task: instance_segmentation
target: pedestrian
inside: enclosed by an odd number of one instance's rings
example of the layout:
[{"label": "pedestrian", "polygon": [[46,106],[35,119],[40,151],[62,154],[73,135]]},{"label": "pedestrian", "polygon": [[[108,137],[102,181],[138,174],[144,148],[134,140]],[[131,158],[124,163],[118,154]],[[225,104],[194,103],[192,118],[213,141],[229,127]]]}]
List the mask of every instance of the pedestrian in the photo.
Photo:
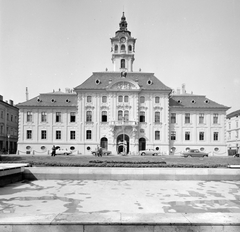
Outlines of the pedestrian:
[{"label": "pedestrian", "polygon": [[100,145],[99,152],[99,156],[102,157],[102,147]]},{"label": "pedestrian", "polygon": [[52,148],[51,156],[55,156],[56,154],[56,148],[54,144]]}]

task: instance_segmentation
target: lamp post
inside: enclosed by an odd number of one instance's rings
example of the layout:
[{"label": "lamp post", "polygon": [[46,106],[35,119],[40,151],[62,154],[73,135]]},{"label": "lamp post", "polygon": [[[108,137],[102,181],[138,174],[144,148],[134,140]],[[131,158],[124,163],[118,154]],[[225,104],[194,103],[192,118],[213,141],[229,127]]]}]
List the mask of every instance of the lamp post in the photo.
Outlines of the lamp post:
[{"label": "lamp post", "polygon": [[124,125],[125,119],[123,115],[122,119],[122,123],[123,137],[123,152],[125,156],[125,142],[124,144],[125,138],[124,129]]},{"label": "lamp post", "polygon": [[10,143],[9,145],[10,134],[7,135],[8,141],[8,156],[9,154],[9,149],[10,145],[9,147]]}]

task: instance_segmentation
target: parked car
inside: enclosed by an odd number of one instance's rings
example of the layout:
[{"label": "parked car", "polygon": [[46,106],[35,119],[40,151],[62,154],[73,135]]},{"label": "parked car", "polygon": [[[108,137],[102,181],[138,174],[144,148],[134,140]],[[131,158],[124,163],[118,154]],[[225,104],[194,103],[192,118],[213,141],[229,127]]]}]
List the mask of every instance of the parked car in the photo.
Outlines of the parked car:
[{"label": "parked car", "polygon": [[[111,154],[111,151],[110,151],[103,149],[102,151],[102,155],[103,155],[107,156]],[[98,151],[96,150],[91,152],[93,154],[91,155],[98,156]]]},{"label": "parked car", "polygon": [[208,153],[202,152],[197,149],[191,149],[185,152],[183,152],[183,157],[208,157]]},{"label": "parked car", "polygon": [[156,156],[160,154],[160,152],[156,150],[152,149],[147,149],[145,150],[138,151],[140,152],[138,153],[142,156],[149,155]]},{"label": "parked car", "polygon": [[72,154],[72,151],[67,149],[61,149],[59,146],[56,150],[56,155],[67,155]]}]

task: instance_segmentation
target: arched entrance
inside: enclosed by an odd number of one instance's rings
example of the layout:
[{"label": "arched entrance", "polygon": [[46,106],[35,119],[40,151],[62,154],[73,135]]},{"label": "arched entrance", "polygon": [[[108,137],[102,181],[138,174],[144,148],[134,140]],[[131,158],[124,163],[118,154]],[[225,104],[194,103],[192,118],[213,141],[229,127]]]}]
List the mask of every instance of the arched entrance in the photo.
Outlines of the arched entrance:
[{"label": "arched entrance", "polygon": [[144,150],[146,150],[146,139],[144,138],[140,138],[139,141],[139,151]]},{"label": "arched entrance", "polygon": [[124,153],[128,154],[129,152],[129,136],[125,134],[123,135],[124,134],[120,134],[117,138],[117,151],[118,155],[120,153]]},{"label": "arched entrance", "polygon": [[102,137],[104,138],[101,138],[100,145],[101,147],[107,150],[108,148],[108,139],[106,137]]}]

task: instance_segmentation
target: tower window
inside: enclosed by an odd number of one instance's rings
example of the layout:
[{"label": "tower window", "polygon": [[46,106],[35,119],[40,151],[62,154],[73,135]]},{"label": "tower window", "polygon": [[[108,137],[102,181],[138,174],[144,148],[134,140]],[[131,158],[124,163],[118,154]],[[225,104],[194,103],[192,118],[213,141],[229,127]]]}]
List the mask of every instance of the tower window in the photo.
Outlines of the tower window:
[{"label": "tower window", "polygon": [[115,45],[114,49],[116,54],[118,51],[118,45]]},{"label": "tower window", "polygon": [[121,51],[125,51],[125,45],[123,43],[121,46]]},{"label": "tower window", "polygon": [[121,59],[121,68],[125,68],[125,59]]},{"label": "tower window", "polygon": [[131,52],[132,52],[132,46],[130,44],[128,47],[128,51]]}]

